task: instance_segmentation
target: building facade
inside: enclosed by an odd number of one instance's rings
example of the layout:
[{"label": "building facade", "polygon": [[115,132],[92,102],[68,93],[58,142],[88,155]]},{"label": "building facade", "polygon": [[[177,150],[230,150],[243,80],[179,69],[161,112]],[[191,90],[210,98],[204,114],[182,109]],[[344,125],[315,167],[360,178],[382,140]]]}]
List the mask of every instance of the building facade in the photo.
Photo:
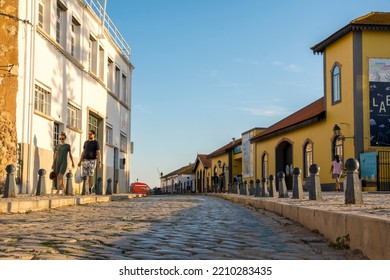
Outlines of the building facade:
[{"label": "building facade", "polygon": [[390,42],[390,13],[374,12],[354,20],[324,40],[312,47],[314,54],[323,54],[324,97],[277,123],[251,139],[257,146],[257,153],[256,160],[260,162],[256,169],[256,176],[260,178],[265,173],[264,168],[271,174],[275,175],[281,171],[285,173],[287,186],[291,189],[292,183],[292,170],[295,166],[300,168],[305,180],[309,177],[308,168],[313,162],[320,166],[320,176],[323,189],[334,190],[333,180],[329,171],[332,160],[337,153],[343,161],[349,158],[357,158],[360,162],[360,171],[364,187],[382,190],[388,190],[388,180],[379,178],[381,174],[390,172],[380,170],[380,164],[387,164],[388,159],[381,154],[390,152],[389,108],[390,92],[390,50],[387,46]]},{"label": "building facade", "polygon": [[[58,142],[60,132],[65,131],[76,165],[78,162],[89,130],[95,130],[102,154],[102,168],[97,170],[96,178],[102,177],[104,191],[107,179],[118,185],[118,192],[127,192],[130,180],[131,134],[131,85],[133,66],[130,61],[130,48],[100,4],[98,0],[33,0],[31,1],[19,1],[17,20],[19,24],[18,31],[18,62],[16,109],[17,157],[16,161],[18,185],[21,193],[35,193],[38,177],[38,170],[42,168],[49,172],[51,168],[54,148]],[[48,193],[52,184],[47,180],[46,184]],[[76,193],[80,191],[80,185],[75,185]]]}]

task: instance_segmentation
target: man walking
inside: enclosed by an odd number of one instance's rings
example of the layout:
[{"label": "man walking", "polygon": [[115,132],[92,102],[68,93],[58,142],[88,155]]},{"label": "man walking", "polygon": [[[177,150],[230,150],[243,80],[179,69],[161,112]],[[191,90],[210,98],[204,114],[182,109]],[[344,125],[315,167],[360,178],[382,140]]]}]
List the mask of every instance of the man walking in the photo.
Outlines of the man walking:
[{"label": "man walking", "polygon": [[96,167],[101,168],[101,155],[100,148],[99,144],[97,140],[95,140],[96,134],[94,130],[90,130],[88,133],[88,140],[84,142],[83,151],[80,158],[80,162],[78,164],[79,168],[81,166],[82,171],[81,174],[83,177],[88,176],[89,193],[91,194],[92,191],[93,177]]}]

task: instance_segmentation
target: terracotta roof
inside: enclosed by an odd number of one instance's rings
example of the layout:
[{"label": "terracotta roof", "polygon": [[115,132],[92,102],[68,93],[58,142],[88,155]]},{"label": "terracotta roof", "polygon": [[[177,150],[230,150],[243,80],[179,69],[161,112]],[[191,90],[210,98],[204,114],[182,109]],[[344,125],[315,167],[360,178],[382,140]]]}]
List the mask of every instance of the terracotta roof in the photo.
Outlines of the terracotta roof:
[{"label": "terracotta roof", "polygon": [[271,126],[261,133],[251,138],[251,142],[255,142],[263,140],[289,131],[295,129],[306,126],[315,122],[316,122],[325,117],[325,101],[324,97],[321,98],[280,121]]},{"label": "terracotta roof", "polygon": [[199,154],[198,156],[200,161],[203,165],[205,168],[209,168],[211,165],[211,161],[206,154]]},{"label": "terracotta roof", "polygon": [[314,54],[319,53],[323,53],[326,47],[339,39],[350,32],[355,31],[373,30],[390,31],[390,12],[371,12],[371,13],[355,19],[350,22],[350,23],[339,30],[324,40],[317,44],[311,48]]},{"label": "terracotta roof", "polygon": [[242,141],[242,138],[238,139],[237,139],[233,141],[232,141],[224,146],[220,148],[208,155],[208,158],[217,157],[215,156],[221,155],[234,148],[237,146],[241,145]]}]

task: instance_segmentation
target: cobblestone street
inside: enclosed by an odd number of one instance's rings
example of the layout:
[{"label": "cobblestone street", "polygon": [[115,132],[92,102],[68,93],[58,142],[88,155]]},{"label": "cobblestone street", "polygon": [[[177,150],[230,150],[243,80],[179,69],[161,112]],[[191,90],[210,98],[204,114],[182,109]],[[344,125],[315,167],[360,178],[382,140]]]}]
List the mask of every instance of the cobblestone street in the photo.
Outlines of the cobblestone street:
[{"label": "cobblestone street", "polygon": [[326,239],[320,235],[312,232],[293,222],[270,212],[254,210],[216,198],[204,196],[151,196],[143,198],[58,208],[47,211],[19,214],[0,214],[0,259],[52,259],[65,260],[69,259],[116,260],[136,259],[141,260],[152,260],[156,259],[173,260],[267,259],[334,259],[365,259],[360,253],[347,250],[338,250],[330,248]]}]

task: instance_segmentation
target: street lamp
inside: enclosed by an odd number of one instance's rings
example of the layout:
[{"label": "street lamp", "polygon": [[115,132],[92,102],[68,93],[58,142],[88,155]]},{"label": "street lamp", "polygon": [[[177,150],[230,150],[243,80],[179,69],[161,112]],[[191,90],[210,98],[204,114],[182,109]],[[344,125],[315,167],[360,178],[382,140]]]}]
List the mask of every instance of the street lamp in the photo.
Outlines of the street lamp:
[{"label": "street lamp", "polygon": [[336,123],[333,128],[334,135],[336,136],[340,136],[341,132],[341,129]]}]

